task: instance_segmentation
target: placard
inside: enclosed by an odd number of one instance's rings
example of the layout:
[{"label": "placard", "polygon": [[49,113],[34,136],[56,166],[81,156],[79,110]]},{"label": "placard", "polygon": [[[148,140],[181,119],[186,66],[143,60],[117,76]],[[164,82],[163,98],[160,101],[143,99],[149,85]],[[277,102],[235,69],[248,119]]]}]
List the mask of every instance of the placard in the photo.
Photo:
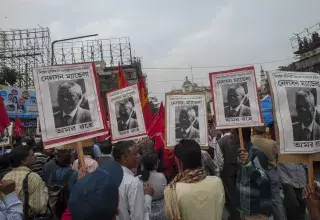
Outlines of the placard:
[{"label": "placard", "polygon": [[280,142],[280,154],[303,154],[320,152],[320,83],[320,76],[318,73],[306,72],[294,72],[272,71],[267,73],[269,83],[272,90],[272,96],[278,129]]},{"label": "placard", "polygon": [[75,64],[58,66],[42,67],[35,68],[33,72],[34,76],[34,81],[37,98],[42,138],[46,148],[55,147],[87,139],[106,134],[108,130],[105,115],[100,97],[100,91],[98,86],[97,77],[93,63],[82,63],[80,64]]},{"label": "placard", "polygon": [[206,108],[206,97],[204,93],[173,94],[167,93],[165,98],[166,118],[166,146],[170,148],[175,146],[182,139],[192,139],[198,142],[200,146],[204,147],[208,147],[207,115]]},{"label": "placard", "polygon": [[10,124],[4,131],[0,133],[0,146],[7,146],[11,145],[12,137],[13,126],[13,122],[10,122]]},{"label": "placard", "polygon": [[248,67],[218,72],[209,73],[214,107],[214,115],[217,128],[218,129],[236,128],[245,127],[262,126],[263,122],[260,109],[257,91],[257,86],[254,67]]},{"label": "placard", "polygon": [[130,86],[107,93],[106,97],[107,97],[108,108],[110,124],[111,129],[112,133],[112,141],[114,142],[122,140],[128,140],[147,135],[146,134],[146,131],[144,119],[141,105],[138,87],[135,83],[135,85]]}]

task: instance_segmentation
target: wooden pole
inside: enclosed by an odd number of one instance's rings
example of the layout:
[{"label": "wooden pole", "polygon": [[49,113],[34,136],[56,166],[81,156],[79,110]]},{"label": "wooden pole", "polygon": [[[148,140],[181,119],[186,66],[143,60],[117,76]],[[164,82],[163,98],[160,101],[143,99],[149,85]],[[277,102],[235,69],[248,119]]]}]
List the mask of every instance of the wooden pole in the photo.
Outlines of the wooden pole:
[{"label": "wooden pole", "polygon": [[245,149],[244,144],[242,130],[242,128],[238,128],[238,132],[240,141],[240,147],[241,149]]},{"label": "wooden pole", "polygon": [[79,163],[78,166],[79,169],[78,176],[79,179],[83,177],[84,176],[86,172],[86,168],[84,158],[82,142],[80,141],[78,141],[77,143],[77,147],[78,163]]},{"label": "wooden pole", "polygon": [[314,191],[314,172],[313,159],[311,155],[309,155],[308,160],[308,180],[309,186],[312,191]]}]

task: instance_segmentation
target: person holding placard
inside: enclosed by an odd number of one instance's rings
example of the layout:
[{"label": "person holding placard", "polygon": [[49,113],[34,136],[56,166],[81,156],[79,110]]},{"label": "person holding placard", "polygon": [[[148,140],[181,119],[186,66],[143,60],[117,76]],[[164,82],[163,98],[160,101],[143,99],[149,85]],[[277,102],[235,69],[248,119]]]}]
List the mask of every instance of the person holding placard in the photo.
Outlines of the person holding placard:
[{"label": "person holding placard", "polygon": [[265,138],[265,134],[266,130],[265,126],[260,126],[258,127],[254,127],[254,134],[251,138],[252,144],[256,146],[265,153],[268,158],[268,167],[267,174],[269,179],[271,183],[272,205],[272,213],[274,220],[281,220],[286,219],[283,203],[280,193],[281,184],[280,181],[280,174],[277,168],[277,149],[276,142],[270,139]]},{"label": "person holding placard", "polygon": [[[271,215],[272,211],[272,205],[270,183],[266,173],[266,171],[268,168],[268,158],[264,152],[259,149],[251,143],[251,128],[242,128],[243,140],[245,145],[245,149],[239,149],[239,162],[242,162],[238,166],[236,181],[237,199],[237,208],[240,213],[241,218],[244,220],[260,219],[261,220],[268,220]],[[239,139],[238,129],[234,129],[231,134],[233,139]]]}]

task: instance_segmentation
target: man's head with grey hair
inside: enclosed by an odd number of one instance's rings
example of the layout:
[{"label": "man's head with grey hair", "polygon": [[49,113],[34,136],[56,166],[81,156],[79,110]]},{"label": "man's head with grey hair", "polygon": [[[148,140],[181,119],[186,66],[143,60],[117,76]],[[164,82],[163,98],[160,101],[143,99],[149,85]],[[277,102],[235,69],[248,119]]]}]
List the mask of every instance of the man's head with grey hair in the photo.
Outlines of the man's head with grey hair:
[{"label": "man's head with grey hair", "polygon": [[79,84],[72,82],[65,82],[61,84],[60,84],[58,88],[57,99],[59,106],[66,114],[70,114],[77,106],[82,97],[82,90]]},{"label": "man's head with grey hair", "polygon": [[193,121],[194,121],[196,117],[196,113],[194,109],[190,107],[184,107],[180,112],[179,119],[180,127],[183,127],[181,128],[186,129],[190,127]]},{"label": "man's head with grey hair", "polygon": [[315,98],[313,94],[310,90],[306,89],[300,89],[296,94],[296,110],[298,115],[299,121],[301,121],[305,126],[309,126],[312,122],[314,117],[315,109]]},{"label": "man's head with grey hair", "polygon": [[228,104],[233,108],[234,108],[238,107],[241,103],[245,96],[245,91],[243,87],[239,84],[235,85],[233,85],[228,88],[227,92],[227,96]]}]

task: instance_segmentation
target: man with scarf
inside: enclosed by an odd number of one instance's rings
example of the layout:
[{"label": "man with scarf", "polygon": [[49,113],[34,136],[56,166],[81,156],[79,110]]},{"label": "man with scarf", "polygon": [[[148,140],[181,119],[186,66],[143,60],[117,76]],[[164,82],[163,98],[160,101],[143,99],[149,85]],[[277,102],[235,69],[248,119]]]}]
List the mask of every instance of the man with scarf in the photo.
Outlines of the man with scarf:
[{"label": "man with scarf", "polygon": [[193,140],[181,140],[175,147],[174,152],[175,160],[180,172],[166,188],[164,192],[165,200],[165,213],[168,220],[193,220],[197,219],[206,220],[221,220],[222,217],[225,200],[224,190],[222,182],[220,178],[215,176],[206,176],[201,161],[201,150],[199,144]]},{"label": "man with scarf", "polygon": [[[237,171],[236,183],[237,197],[236,201],[237,201],[236,207],[240,213],[242,220],[254,220],[258,219],[263,220],[268,220],[271,215],[272,211],[272,203],[271,196],[270,183],[266,174],[266,170],[268,169],[268,158],[264,152],[260,150],[255,146],[251,142],[251,128],[242,128],[242,132],[243,140],[245,145],[245,149],[239,149],[239,163]],[[238,129],[233,129],[231,133],[231,138],[235,140],[239,140],[239,136]]]}]

